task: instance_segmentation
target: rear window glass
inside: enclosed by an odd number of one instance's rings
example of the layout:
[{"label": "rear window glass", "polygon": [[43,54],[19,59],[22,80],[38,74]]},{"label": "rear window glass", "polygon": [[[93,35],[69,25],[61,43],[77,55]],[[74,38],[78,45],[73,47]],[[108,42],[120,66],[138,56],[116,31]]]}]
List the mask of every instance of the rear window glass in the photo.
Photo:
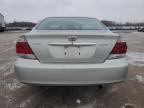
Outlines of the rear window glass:
[{"label": "rear window glass", "polygon": [[94,18],[60,18],[56,17],[58,18],[47,18],[41,22],[40,22],[36,28],[36,29],[41,30],[106,30],[106,27],[100,22],[96,19]]}]

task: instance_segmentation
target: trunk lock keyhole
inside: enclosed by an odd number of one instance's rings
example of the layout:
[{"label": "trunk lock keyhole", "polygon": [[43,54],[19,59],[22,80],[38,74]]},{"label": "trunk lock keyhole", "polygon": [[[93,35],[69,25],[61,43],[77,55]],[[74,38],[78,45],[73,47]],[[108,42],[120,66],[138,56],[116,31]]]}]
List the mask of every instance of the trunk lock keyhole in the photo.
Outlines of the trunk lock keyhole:
[{"label": "trunk lock keyhole", "polygon": [[81,54],[80,51],[80,46],[78,46],[78,48],[79,54],[78,52],[79,56]]},{"label": "trunk lock keyhole", "polygon": [[65,46],[64,53],[64,55],[67,55],[67,50],[66,52],[67,46]]}]

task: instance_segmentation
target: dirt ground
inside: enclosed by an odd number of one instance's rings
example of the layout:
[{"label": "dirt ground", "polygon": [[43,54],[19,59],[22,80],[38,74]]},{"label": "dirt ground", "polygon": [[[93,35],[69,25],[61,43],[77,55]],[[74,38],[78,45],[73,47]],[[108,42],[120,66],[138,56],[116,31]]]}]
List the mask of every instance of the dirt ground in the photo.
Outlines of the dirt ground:
[{"label": "dirt ground", "polygon": [[15,44],[17,37],[21,35],[26,32],[6,32],[4,33],[0,33],[0,108],[144,108],[144,33],[140,33],[136,32],[132,33],[122,33],[120,34],[124,37],[128,44],[128,49],[127,58],[129,65],[129,69],[128,76],[125,82],[123,83],[110,85],[106,85],[103,89],[100,89],[96,86],[79,86],[75,87],[73,86],[63,87],[65,86],[57,87],[56,86],[50,87],[30,86],[23,84],[19,83],[16,78],[14,72],[14,68],[13,68],[16,56],[15,51]]}]

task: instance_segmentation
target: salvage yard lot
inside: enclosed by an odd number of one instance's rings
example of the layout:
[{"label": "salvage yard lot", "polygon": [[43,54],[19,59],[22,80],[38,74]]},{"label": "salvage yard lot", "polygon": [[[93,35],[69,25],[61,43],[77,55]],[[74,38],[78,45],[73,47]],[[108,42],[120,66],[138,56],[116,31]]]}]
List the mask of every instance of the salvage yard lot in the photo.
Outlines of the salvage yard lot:
[{"label": "salvage yard lot", "polygon": [[25,33],[26,32],[13,32],[15,31],[11,32],[0,33],[0,108],[125,108],[126,104],[131,106],[131,108],[143,108],[144,104],[144,33],[132,32],[134,33],[122,33],[120,34],[124,37],[128,44],[128,49],[127,58],[129,65],[128,77],[124,83],[110,85],[106,85],[103,89],[98,89],[98,87],[93,85],[94,86],[78,86],[74,87],[70,86],[66,87],[55,87],[57,86],[50,87],[30,86],[23,84],[19,83],[16,78],[14,72],[14,64],[16,56],[15,51],[15,44],[17,37]]}]

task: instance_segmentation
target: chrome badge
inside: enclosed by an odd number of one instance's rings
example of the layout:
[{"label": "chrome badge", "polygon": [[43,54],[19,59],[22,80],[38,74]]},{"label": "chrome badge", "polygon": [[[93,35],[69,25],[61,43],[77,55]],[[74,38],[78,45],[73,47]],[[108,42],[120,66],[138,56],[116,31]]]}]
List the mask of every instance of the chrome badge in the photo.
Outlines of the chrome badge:
[{"label": "chrome badge", "polygon": [[68,40],[72,42],[77,40],[77,36],[68,36]]}]

